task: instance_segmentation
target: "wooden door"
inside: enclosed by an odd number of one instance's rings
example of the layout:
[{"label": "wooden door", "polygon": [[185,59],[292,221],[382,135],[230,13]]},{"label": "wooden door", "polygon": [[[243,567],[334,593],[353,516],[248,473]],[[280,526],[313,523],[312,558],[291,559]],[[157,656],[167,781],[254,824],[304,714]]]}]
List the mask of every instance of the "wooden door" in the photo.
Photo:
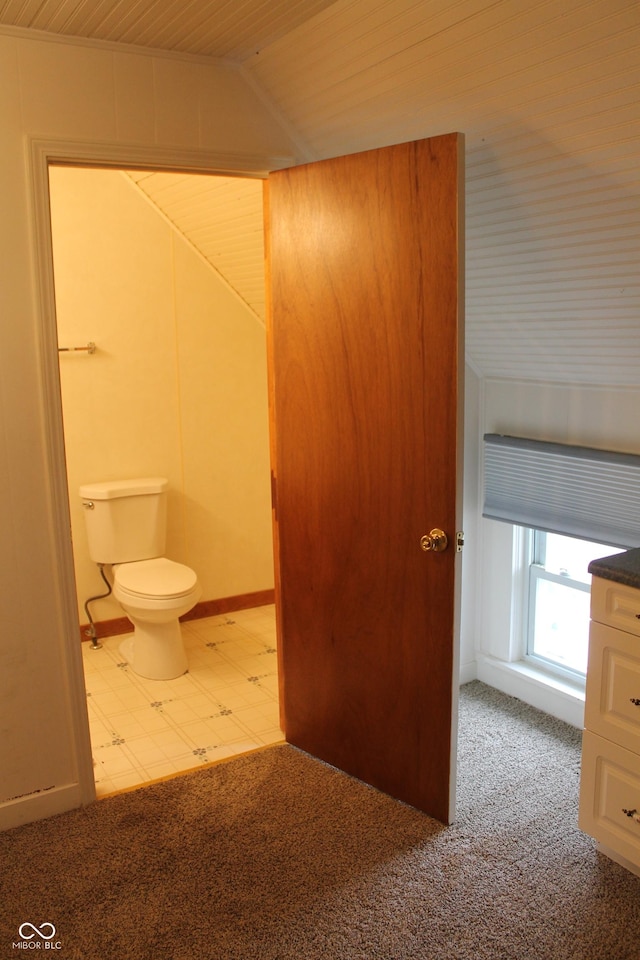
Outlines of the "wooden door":
[{"label": "wooden door", "polygon": [[[447,823],[454,810],[455,734],[457,728],[456,587],[460,565],[454,538],[460,522],[461,433],[460,429],[462,137],[454,134],[313,163],[271,174],[265,189],[268,257],[270,384],[277,582],[276,586],[283,728],[287,741]],[[423,552],[419,541],[434,528],[442,528],[450,539],[447,550]]]}]

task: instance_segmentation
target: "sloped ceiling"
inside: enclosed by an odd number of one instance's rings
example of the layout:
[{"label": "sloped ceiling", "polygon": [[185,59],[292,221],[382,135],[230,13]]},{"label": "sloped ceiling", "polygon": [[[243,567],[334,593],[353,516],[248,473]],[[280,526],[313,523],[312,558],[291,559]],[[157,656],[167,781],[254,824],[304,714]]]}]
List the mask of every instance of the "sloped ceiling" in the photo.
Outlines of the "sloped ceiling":
[{"label": "sloped ceiling", "polygon": [[640,311],[639,282],[640,5],[634,0],[370,0],[136,0],[9,0],[0,7],[0,23],[236,60],[297,134],[301,151],[310,160],[460,129],[465,134],[467,162],[467,356],[482,375],[640,387]]},{"label": "sloped ceiling", "polygon": [[132,170],[124,171],[145,195],[223,278],[264,324],[265,314],[264,234],[263,223],[263,187],[261,181],[249,178],[213,176]]}]

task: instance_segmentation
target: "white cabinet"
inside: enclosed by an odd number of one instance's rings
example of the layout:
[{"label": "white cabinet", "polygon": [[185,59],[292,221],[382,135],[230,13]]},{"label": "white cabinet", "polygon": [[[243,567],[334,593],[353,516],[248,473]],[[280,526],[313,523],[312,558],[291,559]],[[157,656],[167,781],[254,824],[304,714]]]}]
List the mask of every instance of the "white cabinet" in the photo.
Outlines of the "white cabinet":
[{"label": "white cabinet", "polygon": [[579,827],[598,841],[600,850],[640,876],[640,590],[594,575],[591,593],[591,618],[587,678],[580,792]]}]

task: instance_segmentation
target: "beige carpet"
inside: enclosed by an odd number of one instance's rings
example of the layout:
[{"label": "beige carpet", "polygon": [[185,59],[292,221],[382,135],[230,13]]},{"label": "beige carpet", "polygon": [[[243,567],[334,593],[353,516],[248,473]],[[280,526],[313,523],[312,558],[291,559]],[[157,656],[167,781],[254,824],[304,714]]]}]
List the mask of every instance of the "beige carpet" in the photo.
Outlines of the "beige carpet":
[{"label": "beige carpet", "polygon": [[[637,960],[640,956],[640,880],[596,853],[593,842],[576,828],[580,733],[476,682],[463,688],[460,721],[459,812],[457,823],[448,829],[288,746],[275,747],[135,792],[99,801],[93,807],[0,834],[0,959],[46,954],[44,949],[16,947],[20,925],[30,923],[47,935],[56,927],[46,955],[83,960],[157,960],[440,960]],[[42,939],[26,925],[22,934]]]}]

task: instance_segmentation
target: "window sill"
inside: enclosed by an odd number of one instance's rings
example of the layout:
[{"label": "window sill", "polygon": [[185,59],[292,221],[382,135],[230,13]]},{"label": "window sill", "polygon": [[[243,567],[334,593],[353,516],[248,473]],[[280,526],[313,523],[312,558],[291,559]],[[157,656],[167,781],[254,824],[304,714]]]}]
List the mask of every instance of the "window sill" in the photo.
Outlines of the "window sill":
[{"label": "window sill", "polygon": [[479,680],[527,703],[580,729],[584,727],[584,707],[585,693],[581,686],[563,678],[555,676],[524,661],[509,662],[478,654],[477,659],[477,676]]}]

